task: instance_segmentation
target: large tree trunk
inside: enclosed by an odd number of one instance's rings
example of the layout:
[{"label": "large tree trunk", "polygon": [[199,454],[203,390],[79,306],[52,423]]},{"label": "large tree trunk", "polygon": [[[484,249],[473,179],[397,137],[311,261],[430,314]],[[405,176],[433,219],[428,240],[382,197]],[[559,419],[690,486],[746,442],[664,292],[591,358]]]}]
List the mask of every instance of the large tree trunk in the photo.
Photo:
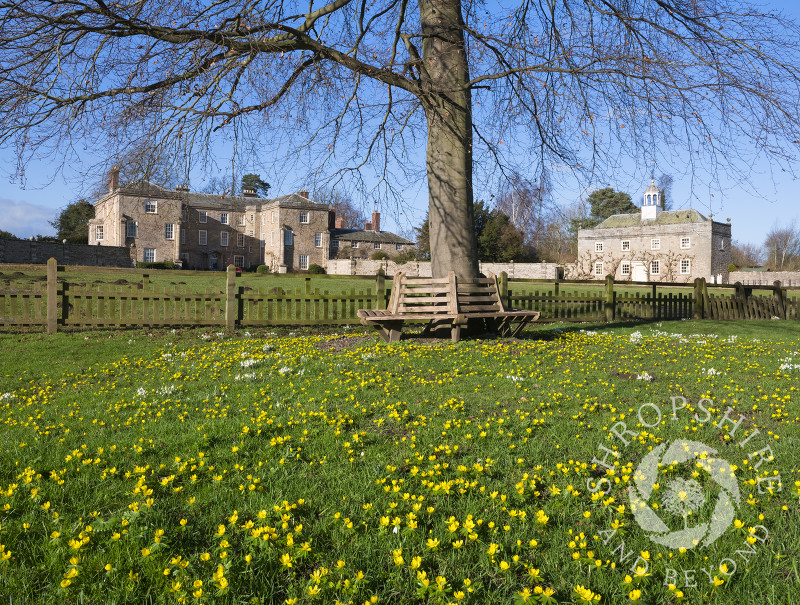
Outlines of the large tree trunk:
[{"label": "large tree trunk", "polygon": [[472,133],[471,94],[466,84],[469,80],[468,64],[464,46],[463,23],[459,0],[419,0],[423,35],[423,54],[424,66],[421,75],[426,94],[423,100],[427,117],[428,132],[427,151],[427,173],[429,185],[429,211],[430,243],[433,277],[443,277],[452,269],[460,277],[476,277],[478,273],[477,245],[473,225],[472,168]]}]

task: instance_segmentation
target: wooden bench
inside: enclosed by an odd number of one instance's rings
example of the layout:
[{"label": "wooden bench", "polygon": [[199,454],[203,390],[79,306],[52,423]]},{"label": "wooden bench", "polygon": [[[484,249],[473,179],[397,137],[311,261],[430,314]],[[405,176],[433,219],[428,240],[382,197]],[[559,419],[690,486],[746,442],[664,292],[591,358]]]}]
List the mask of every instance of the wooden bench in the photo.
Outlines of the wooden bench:
[{"label": "wooden bench", "polygon": [[388,309],[382,310],[358,310],[361,324],[373,326],[387,343],[401,340],[403,323],[412,320],[428,320],[422,336],[429,334],[432,330],[442,327],[449,327],[451,331],[451,341],[460,341],[461,329],[472,319],[483,320],[491,332],[516,337],[530,321],[538,320],[539,312],[505,308],[500,297],[496,277],[490,273],[486,278],[458,279],[452,271],[446,278],[409,278],[401,272],[394,276]]}]

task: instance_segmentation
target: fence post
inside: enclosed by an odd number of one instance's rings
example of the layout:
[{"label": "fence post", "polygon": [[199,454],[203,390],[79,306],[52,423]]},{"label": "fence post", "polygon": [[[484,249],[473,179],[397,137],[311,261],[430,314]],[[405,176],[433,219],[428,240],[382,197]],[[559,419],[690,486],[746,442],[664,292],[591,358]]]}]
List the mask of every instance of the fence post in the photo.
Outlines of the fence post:
[{"label": "fence post", "polygon": [[150,285],[149,274],[145,272],[142,276],[143,280],[142,279],[143,285],[143,289],[148,289]]},{"label": "fence post", "polygon": [[379,268],[376,274],[376,299],[377,309],[386,309],[386,295],[385,272],[383,268]]},{"label": "fence post", "polygon": [[776,305],[779,310],[779,315],[782,319],[786,319],[786,312],[784,294],[781,283],[781,281],[777,280],[773,284],[773,295]]},{"label": "fence post", "polygon": [[47,334],[55,334],[57,330],[57,263],[56,259],[51,257],[47,262]]},{"label": "fence post", "polygon": [[510,307],[511,305],[508,299],[508,280],[509,278],[507,272],[503,271],[499,274],[498,288],[499,292],[499,296],[504,305]]},{"label": "fence post", "polygon": [[703,305],[703,285],[701,279],[699,277],[694,280],[694,298],[693,319],[698,320],[703,319],[704,310]]},{"label": "fence post", "polygon": [[235,266],[232,264],[227,266],[226,277],[226,306],[225,319],[226,329],[233,330],[235,326],[237,313],[236,289],[235,286],[236,270]]},{"label": "fence post", "polygon": [[615,309],[614,308],[614,280],[613,275],[610,274],[606,276],[605,285],[606,292],[605,303],[605,316],[606,322],[610,322],[614,320]]}]

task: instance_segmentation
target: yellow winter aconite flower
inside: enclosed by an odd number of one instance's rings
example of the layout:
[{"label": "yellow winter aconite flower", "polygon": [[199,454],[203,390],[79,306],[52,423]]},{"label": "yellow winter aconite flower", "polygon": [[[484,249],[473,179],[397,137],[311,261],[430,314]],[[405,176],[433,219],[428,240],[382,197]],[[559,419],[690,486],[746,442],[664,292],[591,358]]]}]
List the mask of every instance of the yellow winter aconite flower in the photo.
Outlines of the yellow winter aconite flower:
[{"label": "yellow winter aconite flower", "polygon": [[581,601],[587,604],[596,603],[601,600],[601,595],[595,593],[591,590],[582,586],[583,585],[577,585],[574,590],[578,597]]},{"label": "yellow winter aconite flower", "polygon": [[631,591],[630,591],[628,595],[629,599],[632,601],[638,601],[641,597],[641,590],[635,589]]}]

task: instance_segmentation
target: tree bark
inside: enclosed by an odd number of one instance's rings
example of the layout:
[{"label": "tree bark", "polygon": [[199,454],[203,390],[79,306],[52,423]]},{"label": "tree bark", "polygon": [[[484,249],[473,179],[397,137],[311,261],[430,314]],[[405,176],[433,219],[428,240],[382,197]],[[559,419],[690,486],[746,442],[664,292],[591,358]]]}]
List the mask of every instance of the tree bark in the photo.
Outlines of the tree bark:
[{"label": "tree bark", "polygon": [[428,129],[427,148],[427,172],[429,187],[429,219],[432,271],[433,277],[443,277],[451,270],[459,277],[469,278],[478,276],[477,244],[473,224],[472,166],[472,127],[471,94],[468,86],[469,74],[463,31],[463,22],[459,0],[419,0],[423,37],[423,64],[420,70]]}]

